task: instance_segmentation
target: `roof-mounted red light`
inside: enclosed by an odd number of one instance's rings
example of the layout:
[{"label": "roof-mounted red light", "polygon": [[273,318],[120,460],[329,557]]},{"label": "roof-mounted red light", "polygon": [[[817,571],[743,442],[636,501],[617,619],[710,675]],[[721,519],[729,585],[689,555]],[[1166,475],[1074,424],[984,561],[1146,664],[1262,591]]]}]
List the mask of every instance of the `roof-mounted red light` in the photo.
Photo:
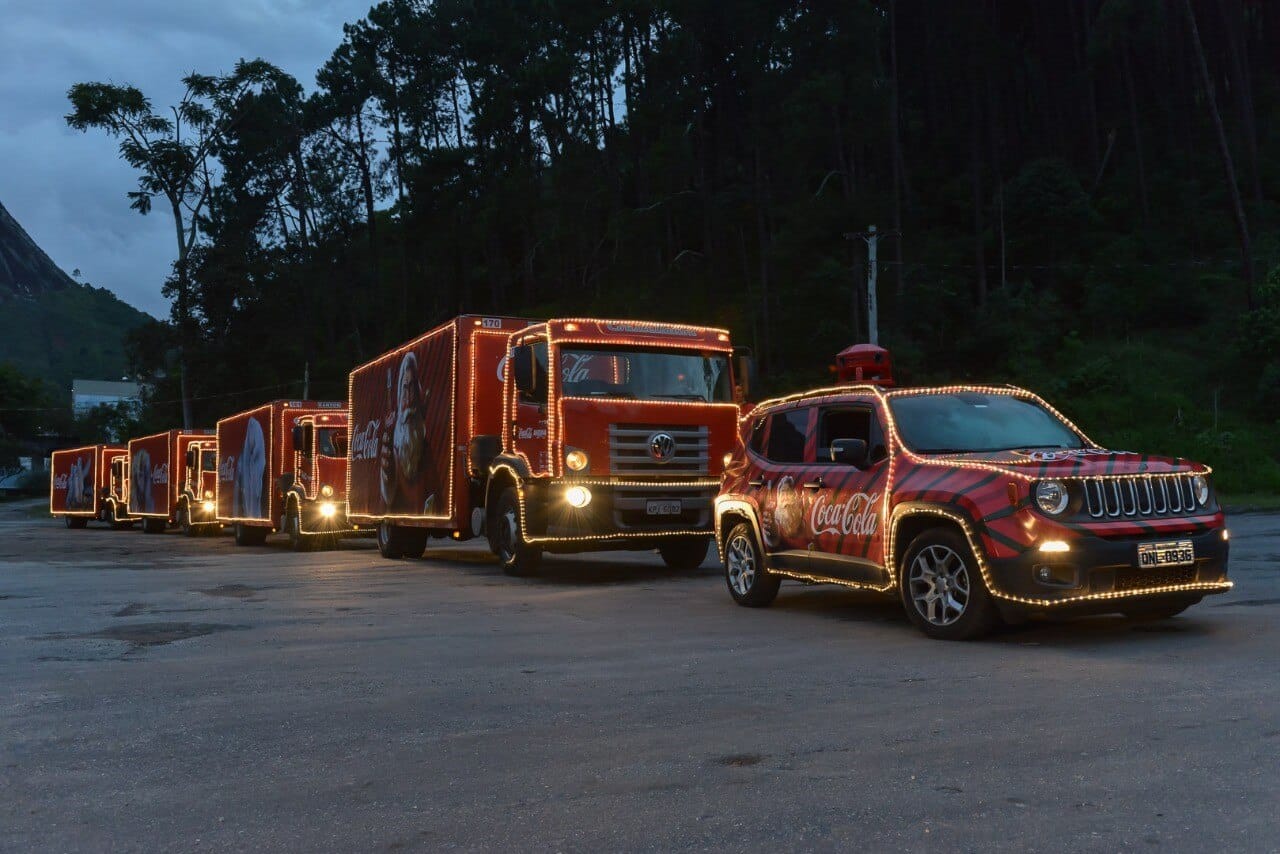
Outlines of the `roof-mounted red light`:
[{"label": "roof-mounted red light", "polygon": [[839,383],[860,384],[872,384],[890,388],[894,386],[891,357],[889,351],[876,345],[868,344],[855,344],[837,354],[836,368]]}]

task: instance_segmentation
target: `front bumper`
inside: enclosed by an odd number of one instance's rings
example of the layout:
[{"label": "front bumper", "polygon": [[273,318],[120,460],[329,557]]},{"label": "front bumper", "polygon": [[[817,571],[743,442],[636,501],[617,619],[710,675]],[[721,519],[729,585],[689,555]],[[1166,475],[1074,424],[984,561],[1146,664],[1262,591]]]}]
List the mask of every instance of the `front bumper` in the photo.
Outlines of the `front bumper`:
[{"label": "front bumper", "polygon": [[[361,533],[353,527],[347,516],[347,505],[345,501],[309,500],[299,505],[301,529],[302,534],[338,534]],[[331,505],[333,509],[332,515],[325,515],[321,509],[326,505]]]},{"label": "front bumper", "polygon": [[[642,540],[647,536],[659,539],[676,534],[709,535],[714,533],[713,501],[718,491],[718,483],[676,483],[668,482],[649,484],[639,481],[609,481],[590,479],[565,479],[524,484],[524,508],[531,540],[561,541],[593,539]],[[585,507],[572,507],[565,494],[576,485],[590,490],[590,501]],[[669,511],[678,502],[679,513],[649,513],[650,502],[657,502]]]},{"label": "front bumper", "polygon": [[[1080,610],[1104,611],[1117,609],[1122,602],[1166,597],[1197,598],[1231,589],[1227,576],[1229,546],[1220,527],[1200,533],[1170,533],[1110,539],[1086,535],[1069,540],[1070,552],[1046,553],[1034,548],[1012,558],[987,558],[985,562],[991,586],[1006,606],[1025,606],[1029,609],[1071,607]],[[1190,540],[1194,549],[1194,564],[1153,568],[1139,568],[1137,554],[1140,543]]]}]

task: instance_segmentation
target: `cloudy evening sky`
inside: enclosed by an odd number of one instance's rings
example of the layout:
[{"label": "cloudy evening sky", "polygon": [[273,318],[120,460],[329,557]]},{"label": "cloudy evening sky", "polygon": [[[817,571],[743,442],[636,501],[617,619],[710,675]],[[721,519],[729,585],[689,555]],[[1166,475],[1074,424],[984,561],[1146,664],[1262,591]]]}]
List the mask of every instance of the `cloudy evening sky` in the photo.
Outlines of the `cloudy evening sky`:
[{"label": "cloudy evening sky", "polygon": [[69,273],[78,268],[85,280],[112,290],[122,299],[156,316],[167,317],[168,308],[159,291],[174,256],[173,222],[159,206],[145,218],[129,208],[125,194],[135,187],[135,173],[118,158],[116,142],[100,131],[83,134],[67,128],[63,117],[69,110],[65,92],[77,81],[107,81],[137,85],[160,107],[177,101],[181,93],[180,78],[191,71],[213,74],[230,71],[237,59],[262,57],[285,69],[311,90],[315,72],[342,39],[342,23],[363,17],[373,0],[0,0],[0,201],[56,263]]}]

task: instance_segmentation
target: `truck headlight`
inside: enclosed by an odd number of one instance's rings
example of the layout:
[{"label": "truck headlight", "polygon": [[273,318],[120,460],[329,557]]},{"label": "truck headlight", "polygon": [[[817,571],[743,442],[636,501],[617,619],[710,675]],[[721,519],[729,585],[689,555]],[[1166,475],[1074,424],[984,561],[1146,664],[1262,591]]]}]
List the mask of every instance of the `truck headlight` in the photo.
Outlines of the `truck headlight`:
[{"label": "truck headlight", "polygon": [[1069,494],[1065,484],[1060,481],[1049,480],[1037,482],[1034,492],[1034,499],[1040,510],[1048,515],[1055,516],[1062,514],[1066,509],[1069,503]]},{"label": "truck headlight", "polygon": [[571,471],[580,472],[586,470],[589,464],[589,455],[583,450],[574,448],[568,450],[565,456],[565,464]]},{"label": "truck headlight", "polygon": [[324,502],[319,505],[319,511],[321,515],[326,518],[332,518],[335,514],[337,509],[335,504],[331,502]]},{"label": "truck headlight", "polygon": [[1209,486],[1207,478],[1202,475],[1197,475],[1192,478],[1192,483],[1195,500],[1199,506],[1207,505],[1209,498]]},{"label": "truck headlight", "polygon": [[213,493],[209,490],[205,490],[203,496],[206,499],[213,499]]},{"label": "truck headlight", "polygon": [[592,496],[590,490],[583,486],[572,486],[565,491],[565,499],[570,506],[580,509],[586,506],[590,503]]},{"label": "truck headlight", "polygon": [[201,504],[202,508],[205,513],[213,513],[215,509],[215,503],[211,500],[206,500]]},{"label": "truck headlight", "polygon": [[327,497],[331,497],[333,494],[333,486],[326,484],[321,487],[320,491],[322,496]]}]

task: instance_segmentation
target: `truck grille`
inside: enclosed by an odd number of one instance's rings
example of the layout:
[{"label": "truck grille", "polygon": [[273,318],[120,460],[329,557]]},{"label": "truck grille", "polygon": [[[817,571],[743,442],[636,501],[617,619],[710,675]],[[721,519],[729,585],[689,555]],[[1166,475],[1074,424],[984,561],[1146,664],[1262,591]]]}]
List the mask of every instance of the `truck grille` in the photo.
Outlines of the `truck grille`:
[{"label": "truck grille", "polygon": [[[659,425],[611,424],[609,428],[610,452],[610,473],[614,475],[696,475],[705,475],[708,471],[709,438],[707,426],[664,427]],[[675,449],[670,459],[665,461],[658,460],[650,452],[651,438],[658,434],[667,434],[675,441]]]},{"label": "truck grille", "polygon": [[1196,502],[1192,475],[1153,478],[1145,477],[1094,478],[1084,479],[1085,509],[1093,519],[1119,518],[1162,517],[1195,512],[1200,509]]}]

